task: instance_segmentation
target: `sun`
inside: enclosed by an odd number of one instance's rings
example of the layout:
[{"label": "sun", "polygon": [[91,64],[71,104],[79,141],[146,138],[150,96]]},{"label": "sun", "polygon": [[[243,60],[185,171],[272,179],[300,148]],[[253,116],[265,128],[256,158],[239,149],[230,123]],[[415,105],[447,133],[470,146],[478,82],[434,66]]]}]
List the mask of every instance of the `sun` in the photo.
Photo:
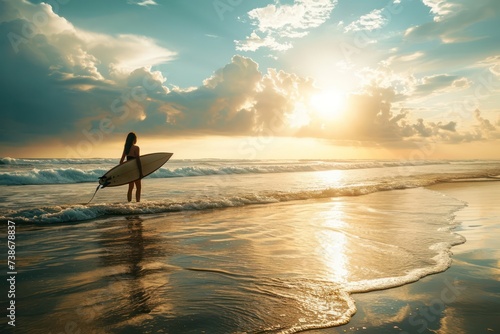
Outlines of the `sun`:
[{"label": "sun", "polygon": [[325,90],[311,96],[310,100],[310,104],[317,116],[324,120],[332,120],[341,116],[345,110],[346,106],[346,98],[345,94],[339,91],[333,90]]}]

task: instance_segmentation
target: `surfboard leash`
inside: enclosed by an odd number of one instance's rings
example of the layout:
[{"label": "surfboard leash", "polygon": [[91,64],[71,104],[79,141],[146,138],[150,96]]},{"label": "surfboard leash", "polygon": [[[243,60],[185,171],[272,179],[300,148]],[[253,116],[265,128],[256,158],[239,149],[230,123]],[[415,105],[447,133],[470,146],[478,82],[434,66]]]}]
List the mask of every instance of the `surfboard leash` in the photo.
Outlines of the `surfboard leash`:
[{"label": "surfboard leash", "polygon": [[89,202],[84,205],[87,205],[92,201],[96,194],[99,189],[105,187],[101,184],[99,184],[96,189],[92,197]]}]

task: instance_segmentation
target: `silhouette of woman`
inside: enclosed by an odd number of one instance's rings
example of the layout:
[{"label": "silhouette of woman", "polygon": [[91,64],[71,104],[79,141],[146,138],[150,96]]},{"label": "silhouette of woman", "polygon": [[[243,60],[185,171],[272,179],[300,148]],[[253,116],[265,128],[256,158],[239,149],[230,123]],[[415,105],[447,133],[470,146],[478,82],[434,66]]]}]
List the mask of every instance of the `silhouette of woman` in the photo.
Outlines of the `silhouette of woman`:
[{"label": "silhouette of woman", "polygon": [[[140,159],[140,148],[136,145],[137,137],[135,133],[131,132],[127,135],[125,143],[123,152],[122,156],[120,160],[120,164],[122,164],[126,158],[127,161],[134,159],[136,159],[139,170],[141,178],[143,177],[142,166]],[[141,179],[129,183],[128,191],[127,196],[128,201],[131,202],[132,198],[132,192],[134,188],[134,183],[136,187],[136,201],[140,203],[141,191]]]}]

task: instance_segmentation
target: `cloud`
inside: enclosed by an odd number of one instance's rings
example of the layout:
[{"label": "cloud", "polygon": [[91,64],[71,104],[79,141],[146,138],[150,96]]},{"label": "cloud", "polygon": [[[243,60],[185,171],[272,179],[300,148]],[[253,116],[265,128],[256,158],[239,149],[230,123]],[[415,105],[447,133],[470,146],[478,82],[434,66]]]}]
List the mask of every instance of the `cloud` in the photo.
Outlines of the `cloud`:
[{"label": "cloud", "polygon": [[457,144],[490,140],[496,140],[500,139],[500,128],[498,124],[494,125],[487,119],[481,116],[480,110],[476,109],[474,112],[475,122],[470,129],[462,129],[462,131],[457,131],[458,123],[451,121],[445,124],[431,122],[424,124],[423,120],[419,119],[413,127],[416,130],[420,137],[426,137],[430,141],[451,144]]},{"label": "cloud", "polygon": [[261,73],[258,68],[258,64],[248,57],[234,56],[229,64],[215,71],[213,75],[205,80],[201,86],[187,90],[175,89],[163,95],[157,95],[150,104],[144,120],[138,121],[131,126],[135,128],[140,127],[159,134],[180,135],[205,135],[209,134],[228,135],[255,135],[271,127],[280,129],[280,135],[286,132],[286,125],[289,116],[295,112],[295,105],[303,99],[303,94],[314,91],[312,81],[286,72],[270,69],[265,73]]},{"label": "cloud", "polygon": [[336,124],[331,135],[335,140],[339,134],[341,139],[360,140],[379,142],[383,142],[398,141],[405,137],[409,137],[408,128],[404,121],[407,116],[407,110],[402,110],[396,113],[392,110],[392,102],[395,96],[394,90],[390,88],[369,87],[366,93],[351,96],[348,106],[343,124]]},{"label": "cloud", "polygon": [[144,102],[142,107],[145,117],[131,119],[127,127],[152,134],[173,136],[178,135],[225,135],[230,136],[272,134],[276,136],[291,136],[321,138],[348,143],[359,142],[380,144],[390,146],[425,139],[436,139],[449,140],[450,133],[456,133],[457,122],[435,123],[419,119],[412,122],[410,109],[395,111],[392,104],[398,97],[393,88],[374,86],[367,87],[365,92],[351,95],[341,119],[325,119],[317,115],[311,106],[311,97],[319,91],[311,79],[303,78],[292,73],[270,69],[265,74],[259,71],[258,64],[248,57],[234,56],[229,64],[218,70],[200,86],[185,91],[178,89],[158,94]]},{"label": "cloud", "polygon": [[291,47],[290,41],[297,38],[301,38],[307,35],[309,30],[317,27],[324,23],[329,17],[338,0],[295,0],[292,5],[273,4],[251,10],[248,15],[253,25],[257,26],[257,29],[253,31],[249,37],[242,41],[236,41],[236,48],[240,51],[254,51],[262,47],[267,47],[273,50],[285,50]]},{"label": "cloud", "polygon": [[434,14],[434,21],[438,22],[439,21],[443,19],[445,17],[453,13],[453,11],[458,9],[458,5],[445,0],[422,0],[424,4],[425,5],[429,7],[432,14]]},{"label": "cloud", "polygon": [[376,9],[371,12],[365,15],[361,16],[358,20],[354,21],[345,27],[344,30],[345,32],[356,31],[364,31],[362,30],[370,31],[374,30],[379,29],[385,25],[389,21],[383,15],[383,9]]},{"label": "cloud", "polygon": [[240,51],[255,51],[260,48],[266,47],[274,51],[285,51],[292,48],[292,44],[288,42],[284,43],[279,42],[273,37],[268,35],[263,38],[261,37],[254,31],[245,41],[235,41],[236,45],[236,49]]},{"label": "cloud", "polygon": [[[467,131],[461,128],[459,123],[451,119],[441,122],[429,122],[422,118],[415,119],[411,109],[394,107],[405,94],[420,96],[463,89],[471,85],[465,77],[442,74],[417,79],[392,72],[390,68],[383,68],[370,74],[364,91],[351,95],[341,121],[319,116],[311,105],[311,97],[319,91],[312,79],[276,69],[260,70],[257,61],[235,54],[227,64],[216,70],[197,87],[186,89],[166,85],[167,80],[161,72],[152,70],[154,65],[167,62],[175,56],[174,52],[158,45],[153,39],[135,35],[120,35],[114,36],[93,33],[76,28],[69,22],[53,13],[50,5],[19,2],[0,2],[0,35],[12,37],[0,40],[0,48],[4,65],[0,69],[0,75],[5,79],[0,84],[0,106],[3,116],[2,123],[5,129],[0,135],[1,145],[26,145],[57,139],[66,144],[73,144],[84,138],[96,138],[104,123],[112,126],[116,134],[133,130],[151,137],[217,135],[234,136],[271,134],[275,136],[297,136],[356,142],[396,145],[422,140],[439,140],[452,143],[498,138],[498,125],[477,114],[472,128]],[[317,13],[309,9],[309,13],[292,19],[287,11],[299,12],[299,4],[306,12],[308,1],[301,1],[287,7],[284,14],[275,14],[282,6],[275,5],[274,10],[264,15],[275,15],[279,22],[263,21],[261,34],[271,39],[280,30],[300,32],[320,24],[326,14],[326,2],[316,2]],[[475,65],[488,67],[493,74],[498,72],[498,57],[490,57]],[[30,20],[35,15],[43,16],[45,24],[34,25]],[[407,56],[416,60],[422,56],[417,52]],[[29,35],[26,27],[31,27]]]},{"label": "cloud", "polygon": [[86,73],[100,78],[104,77],[110,78],[111,74],[118,72],[129,72],[140,66],[151,66],[170,61],[175,57],[176,53],[159,46],[153,39],[142,36],[127,34],[123,34],[115,36],[91,32],[76,28],[70,22],[54,13],[51,6],[44,3],[36,5],[23,0],[15,3],[4,2],[3,6],[8,6],[7,15],[3,15],[2,20],[5,24],[4,28],[11,46],[11,50],[15,53],[24,50],[35,53],[35,42],[43,43],[42,50],[37,51],[40,58],[50,56],[41,54],[51,48],[55,54],[51,54],[52,59],[58,57],[59,70],[65,70],[73,74],[77,74],[79,69]]},{"label": "cloud", "polygon": [[[4,116],[3,125],[7,127],[0,140],[15,145],[38,141],[57,136],[64,138],[73,137],[105,114],[110,112],[110,107],[115,99],[128,90],[127,77],[138,67],[149,68],[154,65],[169,61],[175,56],[174,52],[159,46],[152,39],[135,35],[123,35],[113,36],[85,31],[74,27],[70,22],[54,13],[51,7],[45,3],[35,4],[25,1],[1,1],[0,6],[0,35],[7,37],[0,40],[0,48],[4,65],[0,70],[0,75],[9,80],[2,80],[0,87],[0,108]],[[157,76],[157,72],[150,75]]]},{"label": "cloud", "polygon": [[203,81],[203,85],[197,88],[186,92],[180,91],[170,93],[162,98],[168,110],[164,128],[158,130],[167,132],[180,133],[209,133],[230,134],[247,133],[252,129],[256,115],[252,109],[253,97],[257,84],[261,79],[262,75],[259,71],[256,63],[247,58],[235,56],[229,64],[218,70],[210,77]]},{"label": "cloud", "polygon": [[434,15],[434,21],[408,28],[405,33],[406,40],[432,40],[438,38],[445,43],[456,43],[474,40],[482,36],[469,34],[469,28],[477,23],[496,18],[500,12],[500,2],[492,0],[479,1],[469,0],[425,0],[424,4],[431,8],[431,11]]},{"label": "cloud", "polygon": [[457,123],[453,121],[449,121],[449,122],[445,124],[432,122],[425,122],[422,118],[418,118],[415,124],[410,125],[413,131],[412,133],[418,135],[418,137],[427,138],[431,138],[442,141],[443,139],[454,135],[456,136],[460,136],[456,131]]},{"label": "cloud", "polygon": [[474,112],[476,123],[473,128],[477,139],[500,139],[500,128],[493,124],[487,119],[483,118],[479,109],[476,109]]},{"label": "cloud", "polygon": [[303,126],[295,135],[300,136],[330,139],[337,144],[351,145],[355,143],[363,143],[363,145],[373,145],[389,147],[411,147],[423,141],[435,143],[460,144],[461,143],[500,139],[500,117],[497,124],[481,116],[481,112],[477,109],[474,113],[476,122],[469,128],[460,128],[459,123],[453,120],[449,120],[445,122],[436,122],[428,121],[422,118],[414,119],[411,109],[394,110],[393,102],[397,99],[397,95],[391,87],[386,88],[371,86],[361,93],[351,95],[340,122],[334,120],[328,121],[318,118]]},{"label": "cloud", "polygon": [[389,88],[393,90],[395,95],[393,101],[399,101],[405,99],[413,90],[417,80],[412,72],[407,73],[394,71],[393,66],[389,63],[383,63],[380,64],[377,68],[372,68],[366,67],[360,70],[356,74],[362,87],[374,87]]},{"label": "cloud", "polygon": [[413,89],[412,97],[427,96],[440,93],[448,93],[454,91],[462,90],[470,87],[472,84],[467,78],[461,77],[445,74],[436,75],[423,77]]},{"label": "cloud", "polygon": [[[394,102],[414,102],[418,99],[420,104],[422,98],[428,98],[443,94],[454,93],[458,94],[463,91],[469,93],[468,89],[474,87],[475,82],[467,77],[447,74],[438,74],[426,76],[419,78],[414,74],[412,69],[406,72],[395,72],[393,63],[399,60],[392,58],[385,62],[376,68],[365,68],[357,72],[360,81],[365,86],[373,86],[393,89],[395,93]],[[481,66],[491,66],[490,63],[481,63]],[[415,57],[411,54],[408,58],[418,58],[421,56]]]},{"label": "cloud", "polygon": [[153,0],[128,0],[128,3],[133,5],[137,5],[146,7],[152,5],[159,5]]},{"label": "cloud", "polygon": [[[145,117],[131,119],[127,127],[152,134],[173,136],[178,135],[224,135],[231,136],[271,134],[275,136],[288,136],[321,138],[348,143],[359,142],[390,146],[395,145],[399,146],[404,142],[408,145],[415,141],[426,139],[451,141],[451,136],[456,140],[464,140],[461,134],[457,134],[457,122],[428,122],[423,119],[412,121],[411,109],[394,110],[393,104],[399,97],[392,87],[367,86],[365,92],[351,95],[341,119],[325,119],[315,113],[311,103],[311,97],[319,91],[311,79],[303,78],[292,73],[270,69],[265,73],[260,72],[257,63],[251,59],[241,56],[234,56],[229,64],[217,70],[198,87],[187,90],[177,89],[155,95],[143,103],[143,108]],[[430,77],[424,81],[435,88],[448,87],[461,78]]]},{"label": "cloud", "polygon": [[430,19],[422,20],[418,25],[414,25],[402,31],[401,40],[397,37],[397,47],[392,48],[388,60],[389,65],[396,71],[407,71],[411,69],[416,73],[420,73],[427,76],[431,73],[442,72],[453,74],[458,73],[473,81],[474,77],[473,72],[477,72],[479,61],[498,53],[495,46],[498,45],[498,34],[495,34],[496,19],[500,13],[500,2],[487,0],[481,2],[470,0],[449,0],[445,1],[432,1],[426,2],[430,9],[431,2],[439,19],[433,20],[434,13]]},{"label": "cloud", "polygon": [[484,66],[488,67],[489,71],[496,76],[500,77],[500,55],[496,55],[498,56],[494,56],[488,57],[478,63],[480,66]]}]

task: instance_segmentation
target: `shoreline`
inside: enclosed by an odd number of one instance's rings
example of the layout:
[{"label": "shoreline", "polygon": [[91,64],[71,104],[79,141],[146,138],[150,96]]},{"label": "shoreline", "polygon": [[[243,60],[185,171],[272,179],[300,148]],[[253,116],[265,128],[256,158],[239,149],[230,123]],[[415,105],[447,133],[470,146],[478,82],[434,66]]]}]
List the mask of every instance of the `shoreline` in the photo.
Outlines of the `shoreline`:
[{"label": "shoreline", "polygon": [[[64,329],[66,325],[73,324],[83,331],[109,332],[168,327],[173,331],[204,330],[232,333],[240,329],[262,329],[269,324],[290,324],[303,331],[315,333],[344,333],[358,331],[369,333],[487,333],[495,331],[500,305],[498,259],[500,255],[495,237],[500,231],[500,212],[495,202],[500,196],[498,182],[458,182],[423,188],[381,192],[364,196],[328,200],[279,203],[264,206],[197,212],[179,212],[167,215],[131,215],[102,218],[77,224],[46,226],[40,235],[38,227],[19,230],[19,237],[25,241],[18,251],[27,274],[19,275],[19,323],[23,330],[36,333],[48,328]],[[438,241],[460,239],[455,233],[467,237],[467,242],[451,248],[453,263],[448,270],[390,289],[340,295],[334,282],[371,266],[391,273],[390,268],[404,268],[406,261],[426,253]],[[326,328],[320,326],[332,326],[337,316],[347,309],[354,311],[354,304],[358,310],[346,325]],[[387,257],[385,248],[370,247],[357,241],[362,237],[402,250]],[[36,306],[40,299],[45,301],[49,317],[45,317]],[[423,264],[432,265],[433,251],[422,257]],[[386,278],[385,274],[376,271],[367,279]],[[323,328],[307,331],[303,324],[310,318],[310,328]],[[316,275],[303,276],[304,268],[309,272],[316,270]],[[330,300],[327,310],[318,301]]]},{"label": "shoreline", "polygon": [[425,187],[466,202],[467,206],[455,213],[455,222],[461,223],[450,231],[466,237],[466,242],[452,247],[452,264],[446,271],[427,276],[413,283],[394,288],[351,295],[355,301],[357,310],[348,324],[333,328],[310,331],[309,333],[320,333],[324,334],[349,333],[360,331],[364,333],[392,333],[409,334],[416,333],[461,334],[490,333],[500,332],[500,324],[498,320],[500,315],[500,248],[497,238],[500,233],[500,208],[497,203],[500,198],[500,184],[494,181],[472,182],[444,183]]}]

